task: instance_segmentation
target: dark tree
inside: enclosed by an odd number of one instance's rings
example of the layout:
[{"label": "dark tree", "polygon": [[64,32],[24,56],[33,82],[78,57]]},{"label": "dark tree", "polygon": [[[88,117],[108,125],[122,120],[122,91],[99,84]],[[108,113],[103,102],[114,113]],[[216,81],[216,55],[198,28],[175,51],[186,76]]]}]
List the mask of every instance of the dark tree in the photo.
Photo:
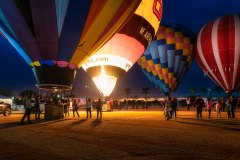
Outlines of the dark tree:
[{"label": "dark tree", "polygon": [[194,88],[190,88],[189,91],[190,92],[192,96],[194,96],[196,92],[196,89]]},{"label": "dark tree", "polygon": [[0,95],[2,95],[8,97],[12,96],[12,91],[8,89],[2,88],[0,88]]},{"label": "dark tree", "polygon": [[218,97],[220,97],[220,96],[223,91],[221,87],[218,86],[214,88],[215,92],[216,92]]},{"label": "dark tree", "polygon": [[147,101],[147,96],[150,92],[150,90],[149,92],[150,88],[142,88],[142,93],[146,96],[144,97]]},{"label": "dark tree", "polygon": [[31,96],[29,97],[33,96],[34,96],[34,97],[38,95],[38,92],[31,90],[24,90],[20,92],[19,95],[19,96],[23,98],[24,97],[27,95]]},{"label": "dark tree", "polygon": [[205,98],[207,93],[208,93],[208,89],[206,87],[202,87],[204,88],[201,88],[201,93],[202,93]]},{"label": "dark tree", "polygon": [[131,88],[126,88],[125,91],[127,97],[126,97],[128,101],[129,95],[130,93],[131,95]]}]

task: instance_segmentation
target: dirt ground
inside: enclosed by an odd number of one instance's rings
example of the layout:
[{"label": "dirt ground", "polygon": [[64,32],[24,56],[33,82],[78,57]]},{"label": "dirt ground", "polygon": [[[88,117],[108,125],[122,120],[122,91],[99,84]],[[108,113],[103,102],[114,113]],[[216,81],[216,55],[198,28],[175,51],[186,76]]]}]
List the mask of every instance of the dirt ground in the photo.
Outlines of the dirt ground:
[{"label": "dirt ground", "polygon": [[222,119],[216,119],[216,113],[212,112],[212,119],[208,119],[206,111],[203,114],[203,120],[195,120],[195,111],[178,111],[176,119],[172,119],[168,121],[163,117],[163,112],[158,110],[138,111],[124,111],[104,112],[102,121],[96,119],[96,112],[93,112],[93,119],[85,119],[86,115],[84,111],[80,111],[80,118],[73,118],[72,116],[59,120],[49,121],[41,120],[35,121],[32,114],[33,124],[18,124],[23,114],[13,114],[9,117],[0,116],[0,159],[76,159],[87,160],[94,159],[113,160],[111,159],[128,160],[151,160],[158,159],[199,160],[205,159],[220,160],[240,159],[240,115],[238,112],[236,120],[226,120],[226,113],[222,113]]}]

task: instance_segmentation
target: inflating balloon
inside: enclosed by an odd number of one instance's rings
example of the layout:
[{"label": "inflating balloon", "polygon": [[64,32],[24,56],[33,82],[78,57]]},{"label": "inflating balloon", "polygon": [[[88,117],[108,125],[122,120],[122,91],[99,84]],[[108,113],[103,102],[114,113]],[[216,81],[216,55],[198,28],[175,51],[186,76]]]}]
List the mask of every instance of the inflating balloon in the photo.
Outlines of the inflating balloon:
[{"label": "inflating balloon", "polygon": [[32,67],[38,82],[37,86],[42,89],[61,89],[59,90],[71,89],[73,80],[76,72],[76,68],[81,66],[87,57],[88,57],[100,47],[122,26],[127,22],[134,13],[142,0],[0,0],[0,32],[15,48],[28,64]]},{"label": "inflating balloon", "polygon": [[197,54],[196,55],[197,61],[200,66],[207,75],[227,92],[231,92],[240,87],[240,17],[239,13],[234,15],[224,16],[210,22],[203,27],[200,31],[198,35],[195,49]]},{"label": "inflating balloon", "polygon": [[133,16],[120,31],[115,34],[111,39],[92,56],[84,63],[83,68],[92,78],[95,83],[97,87],[104,96],[109,96],[113,90],[117,82],[132,66],[139,58],[150,43],[155,35],[159,25],[162,15],[162,0],[143,0]]},{"label": "inflating balloon", "polygon": [[147,76],[150,81],[154,83],[156,87],[160,89],[161,91],[167,95],[175,91],[185,76],[188,70],[191,65],[194,54],[193,53],[193,34],[191,30],[184,26],[177,24],[172,25],[160,25],[158,31],[156,35],[156,39],[152,41],[138,62],[142,69],[143,73]]}]

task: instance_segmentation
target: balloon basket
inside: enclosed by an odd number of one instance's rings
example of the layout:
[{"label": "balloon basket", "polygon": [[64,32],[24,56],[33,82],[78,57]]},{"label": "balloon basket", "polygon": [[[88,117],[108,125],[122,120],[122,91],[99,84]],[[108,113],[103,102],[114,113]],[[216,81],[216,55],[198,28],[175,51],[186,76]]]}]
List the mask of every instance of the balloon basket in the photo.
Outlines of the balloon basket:
[{"label": "balloon basket", "polygon": [[64,117],[64,112],[63,112],[64,110],[63,105],[47,104],[46,104],[45,108],[45,112],[44,117],[46,120],[50,120],[63,119]]}]

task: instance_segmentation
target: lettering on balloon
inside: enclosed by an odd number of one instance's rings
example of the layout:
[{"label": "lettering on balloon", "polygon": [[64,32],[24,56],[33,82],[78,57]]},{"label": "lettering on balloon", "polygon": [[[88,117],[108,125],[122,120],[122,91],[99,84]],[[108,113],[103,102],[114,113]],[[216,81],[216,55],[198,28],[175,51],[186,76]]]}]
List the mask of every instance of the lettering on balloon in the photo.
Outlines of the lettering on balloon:
[{"label": "lettering on balloon", "polygon": [[86,67],[88,65],[86,64],[97,62],[104,62],[102,61],[107,62],[108,60],[108,58],[90,58],[92,59],[88,59],[85,63]]},{"label": "lettering on balloon", "polygon": [[126,63],[125,67],[127,70],[130,69],[131,65],[128,63]]},{"label": "lettering on balloon", "polygon": [[150,32],[148,32],[146,28],[142,26],[139,33],[144,37],[144,39],[148,41],[148,44],[150,44],[152,40],[152,36]]}]

